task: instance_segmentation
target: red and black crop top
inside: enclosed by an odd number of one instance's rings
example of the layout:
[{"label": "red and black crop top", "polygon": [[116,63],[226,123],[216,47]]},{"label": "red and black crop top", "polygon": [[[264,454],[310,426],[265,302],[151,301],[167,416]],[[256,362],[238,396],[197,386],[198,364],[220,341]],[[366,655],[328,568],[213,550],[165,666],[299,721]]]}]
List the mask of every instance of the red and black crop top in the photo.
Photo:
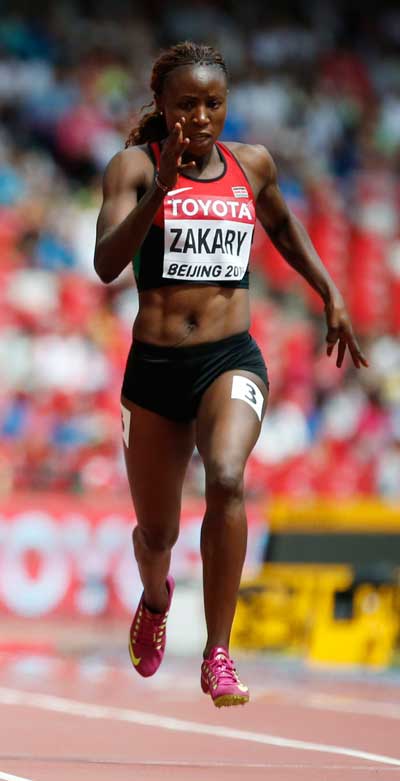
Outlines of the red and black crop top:
[{"label": "red and black crop top", "polygon": [[[224,145],[218,142],[216,146],[223,165],[223,172],[219,177],[211,179],[197,179],[180,173],[174,188],[168,192],[134,261],[134,271],[138,289],[144,290],[182,283],[190,284],[197,283],[228,287],[249,288],[248,266],[255,223],[255,208],[254,197],[245,173],[231,151]],[[157,169],[160,157],[160,144],[152,143],[147,146]]]}]

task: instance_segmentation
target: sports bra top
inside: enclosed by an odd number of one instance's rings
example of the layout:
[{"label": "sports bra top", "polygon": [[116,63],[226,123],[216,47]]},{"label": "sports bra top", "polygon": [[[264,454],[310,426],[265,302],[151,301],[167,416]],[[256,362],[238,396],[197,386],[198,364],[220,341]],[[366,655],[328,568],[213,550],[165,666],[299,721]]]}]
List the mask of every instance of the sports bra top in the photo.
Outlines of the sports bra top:
[{"label": "sports bra top", "polygon": [[[234,155],[226,146],[218,142],[216,147],[223,165],[223,171],[220,176],[210,179],[199,179],[180,173],[174,188],[167,193],[133,262],[138,291],[178,284],[203,284],[237,288],[249,288],[248,265],[256,218],[254,196],[245,173]],[[161,151],[159,143],[152,143],[147,146],[157,170]]]}]

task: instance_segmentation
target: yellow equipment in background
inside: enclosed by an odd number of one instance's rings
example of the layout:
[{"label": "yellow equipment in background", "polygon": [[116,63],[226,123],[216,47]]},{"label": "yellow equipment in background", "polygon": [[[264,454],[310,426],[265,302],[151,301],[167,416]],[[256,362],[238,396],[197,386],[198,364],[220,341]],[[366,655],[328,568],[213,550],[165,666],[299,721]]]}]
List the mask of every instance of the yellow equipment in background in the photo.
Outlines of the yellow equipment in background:
[{"label": "yellow equipment in background", "polygon": [[[306,511],[290,512],[289,505],[281,503],[275,515],[276,524],[272,526],[275,538],[287,534],[290,544],[279,540],[272,547],[272,560],[264,563],[257,578],[241,587],[232,634],[232,644],[244,649],[280,649],[297,654],[302,653],[312,663],[358,665],[385,667],[391,663],[396,644],[400,637],[400,563],[397,559],[400,527],[400,512],[377,513],[363,503],[357,510],[357,505],[324,507],[328,523],[323,524],[314,508],[307,517]],[[365,557],[370,555],[372,560],[362,566],[351,563],[308,563],[301,560],[301,555],[317,541],[323,555],[332,556],[336,530],[342,546],[346,551],[347,539],[353,544],[353,550],[357,550],[360,535],[359,549]],[[375,529],[381,544],[386,525],[393,561],[388,563],[374,559]],[[298,549],[300,561],[284,562],[285,552],[292,556]],[[328,549],[323,552],[325,531]],[[379,544],[376,551],[379,556]]]},{"label": "yellow equipment in background", "polygon": [[356,582],[352,567],[319,565],[279,565],[271,563],[264,565],[258,578],[241,588],[232,633],[232,645],[249,650],[281,649],[294,653],[303,653],[310,662],[384,667],[390,664],[400,630],[400,588],[399,584]]},{"label": "yellow equipment in background", "polygon": [[391,662],[397,637],[400,629],[399,616],[396,605],[399,601],[399,591],[395,586],[386,584],[377,585],[364,583],[344,593],[352,607],[349,617],[337,615],[335,609],[338,598],[338,592],[327,592],[321,596],[315,621],[309,638],[308,659],[313,662],[326,663],[365,665],[376,667],[387,667]]}]

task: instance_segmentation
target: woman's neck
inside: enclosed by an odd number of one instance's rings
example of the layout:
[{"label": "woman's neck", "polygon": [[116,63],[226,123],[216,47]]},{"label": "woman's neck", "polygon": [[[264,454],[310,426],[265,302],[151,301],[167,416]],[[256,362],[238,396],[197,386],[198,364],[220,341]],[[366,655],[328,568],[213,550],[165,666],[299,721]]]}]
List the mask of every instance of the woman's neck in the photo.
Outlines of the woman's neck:
[{"label": "woman's neck", "polygon": [[195,155],[189,150],[185,151],[182,157],[182,162],[187,163],[192,161],[195,162],[195,167],[187,170],[190,175],[201,175],[211,164],[219,164],[221,161],[215,143],[211,150],[204,155]]}]

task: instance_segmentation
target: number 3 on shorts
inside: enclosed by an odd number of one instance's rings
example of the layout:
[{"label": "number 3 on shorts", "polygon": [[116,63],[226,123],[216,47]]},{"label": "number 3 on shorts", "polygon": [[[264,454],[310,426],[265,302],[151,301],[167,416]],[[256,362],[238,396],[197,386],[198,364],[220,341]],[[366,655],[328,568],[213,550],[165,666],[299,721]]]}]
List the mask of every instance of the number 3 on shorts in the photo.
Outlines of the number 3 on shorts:
[{"label": "number 3 on shorts", "polygon": [[231,398],[246,401],[254,410],[261,422],[263,403],[263,396],[259,388],[253,381],[246,377],[239,375],[234,375],[232,382]]}]

